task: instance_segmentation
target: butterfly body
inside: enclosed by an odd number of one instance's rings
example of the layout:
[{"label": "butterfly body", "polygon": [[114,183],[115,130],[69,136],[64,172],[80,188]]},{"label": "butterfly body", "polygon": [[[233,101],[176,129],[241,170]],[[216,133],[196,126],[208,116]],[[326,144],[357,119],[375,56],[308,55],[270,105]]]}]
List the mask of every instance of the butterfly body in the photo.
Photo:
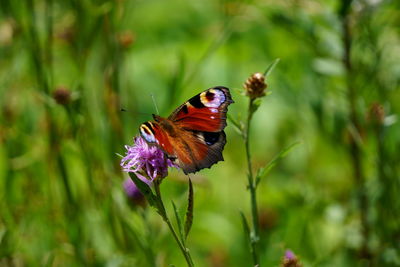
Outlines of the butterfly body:
[{"label": "butterfly body", "polygon": [[226,137],[223,130],[226,126],[226,114],[228,105],[233,103],[228,87],[213,87],[193,97],[176,109],[167,119],[153,114],[154,121],[145,122],[140,127],[140,132],[143,138],[150,144],[156,145],[187,174],[192,173],[204,168],[208,168],[219,161],[223,160],[222,151],[226,142]]}]

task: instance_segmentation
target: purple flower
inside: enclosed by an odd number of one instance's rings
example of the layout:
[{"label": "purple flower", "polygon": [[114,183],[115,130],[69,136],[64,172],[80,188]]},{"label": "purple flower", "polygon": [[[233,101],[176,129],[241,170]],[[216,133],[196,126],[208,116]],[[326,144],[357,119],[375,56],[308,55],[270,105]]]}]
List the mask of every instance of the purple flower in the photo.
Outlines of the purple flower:
[{"label": "purple flower", "polygon": [[291,260],[296,258],[295,254],[290,250],[286,250],[285,253],[285,259]]},{"label": "purple flower", "polygon": [[126,145],[127,153],[125,157],[121,161],[121,166],[125,172],[133,172],[139,178],[148,184],[149,178],[151,182],[154,178],[165,178],[168,174],[168,167],[177,167],[171,160],[167,158],[163,151],[157,147],[148,145],[144,139],[140,137],[135,137],[133,146]]},{"label": "purple flower", "polygon": [[282,260],[281,267],[302,267],[302,265],[299,261],[295,254],[290,250],[286,250],[285,253],[285,254]]},{"label": "purple flower", "polygon": [[137,199],[139,199],[143,197],[143,195],[132,180],[129,178],[128,178],[123,182],[123,186],[126,194],[128,198]]},{"label": "purple flower", "polygon": [[144,196],[137,187],[133,181],[129,178],[127,178],[123,183],[123,185],[126,195],[128,198],[132,203],[132,204],[143,205],[145,204],[145,198]]}]

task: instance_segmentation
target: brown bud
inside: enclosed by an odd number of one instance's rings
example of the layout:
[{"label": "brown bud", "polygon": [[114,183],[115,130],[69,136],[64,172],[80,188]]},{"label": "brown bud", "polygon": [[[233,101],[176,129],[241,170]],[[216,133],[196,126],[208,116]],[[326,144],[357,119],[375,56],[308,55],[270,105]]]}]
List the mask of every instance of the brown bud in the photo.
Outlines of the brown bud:
[{"label": "brown bud", "polygon": [[367,120],[375,124],[383,124],[385,116],[385,114],[384,109],[382,105],[378,103],[372,103],[367,114]]},{"label": "brown bud", "polygon": [[293,259],[284,259],[282,263],[282,267],[302,267],[301,263],[298,262],[297,258]]},{"label": "brown bud", "polygon": [[126,31],[121,33],[118,35],[118,41],[121,46],[126,49],[127,48],[129,48],[135,40],[135,38],[132,32],[130,31]]},{"label": "brown bud", "polygon": [[53,97],[58,104],[62,105],[66,105],[70,102],[71,98],[71,91],[64,87],[60,86],[53,92]]},{"label": "brown bud", "polygon": [[261,73],[255,73],[249,77],[244,84],[244,87],[246,91],[246,95],[253,99],[259,98],[265,96],[265,89],[267,88],[267,84],[265,82],[265,78],[263,74]]}]

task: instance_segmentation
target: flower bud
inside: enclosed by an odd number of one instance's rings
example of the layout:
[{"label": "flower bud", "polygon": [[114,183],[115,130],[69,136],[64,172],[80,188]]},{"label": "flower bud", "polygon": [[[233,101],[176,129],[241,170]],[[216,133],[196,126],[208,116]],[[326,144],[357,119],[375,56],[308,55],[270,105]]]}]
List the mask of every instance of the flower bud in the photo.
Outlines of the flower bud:
[{"label": "flower bud", "polygon": [[263,74],[258,72],[252,75],[248,78],[244,84],[245,92],[246,90],[246,95],[253,99],[259,98],[265,96],[265,89],[267,88],[267,84],[265,82],[265,78]]},{"label": "flower bud", "polygon": [[118,35],[118,41],[121,46],[126,49],[130,47],[135,40],[135,38],[134,34],[130,31],[126,31],[121,33]]},{"label": "flower bud", "polygon": [[71,91],[64,87],[60,86],[53,92],[53,97],[58,104],[63,105],[67,105],[71,100]]},{"label": "flower bud", "polygon": [[369,110],[367,114],[367,120],[374,124],[377,124],[382,125],[384,121],[385,115],[384,109],[382,105],[378,103],[373,103],[369,108]]}]

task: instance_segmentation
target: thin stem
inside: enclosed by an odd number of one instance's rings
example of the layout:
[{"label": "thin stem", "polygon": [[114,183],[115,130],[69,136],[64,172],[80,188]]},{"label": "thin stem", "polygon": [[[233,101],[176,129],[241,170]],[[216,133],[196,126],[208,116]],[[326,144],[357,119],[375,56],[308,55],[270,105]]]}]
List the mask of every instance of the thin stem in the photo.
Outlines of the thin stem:
[{"label": "thin stem", "polygon": [[[365,180],[362,165],[362,153],[360,143],[355,136],[352,136],[349,151],[351,157],[353,169],[354,180],[357,186],[358,186],[357,191],[358,202],[361,215],[361,220],[363,240],[361,251],[361,257],[366,258],[370,258],[369,247],[368,249],[369,235],[368,213],[369,209],[368,200],[365,187]],[[352,37],[350,27],[350,7],[343,9],[347,12],[342,17],[343,46],[344,50],[343,62],[346,72],[347,94],[350,111],[349,115],[351,124],[354,126],[357,136],[360,131],[360,123],[357,114],[356,108],[357,92],[354,83],[354,73],[351,58]]]},{"label": "thin stem", "polygon": [[245,142],[246,157],[248,168],[248,186],[250,191],[251,201],[252,220],[253,228],[252,236],[250,237],[251,249],[253,260],[255,266],[260,266],[259,263],[258,246],[257,246],[259,239],[258,211],[257,206],[256,190],[257,186],[254,177],[252,167],[250,148],[249,149],[250,127],[251,121],[253,114],[253,110],[254,100],[250,99],[249,101],[247,123],[246,121],[246,131],[244,136]]},{"label": "thin stem", "polygon": [[184,256],[188,266],[192,267],[194,266],[189,250],[185,247],[183,243],[179,238],[174,228],[173,227],[171,222],[169,218],[162,200],[161,192],[160,191],[160,181],[157,179],[155,179],[154,182],[155,191],[157,196],[158,204],[157,202],[158,207],[157,208],[159,213],[163,219],[167,224],[182,253]]}]

